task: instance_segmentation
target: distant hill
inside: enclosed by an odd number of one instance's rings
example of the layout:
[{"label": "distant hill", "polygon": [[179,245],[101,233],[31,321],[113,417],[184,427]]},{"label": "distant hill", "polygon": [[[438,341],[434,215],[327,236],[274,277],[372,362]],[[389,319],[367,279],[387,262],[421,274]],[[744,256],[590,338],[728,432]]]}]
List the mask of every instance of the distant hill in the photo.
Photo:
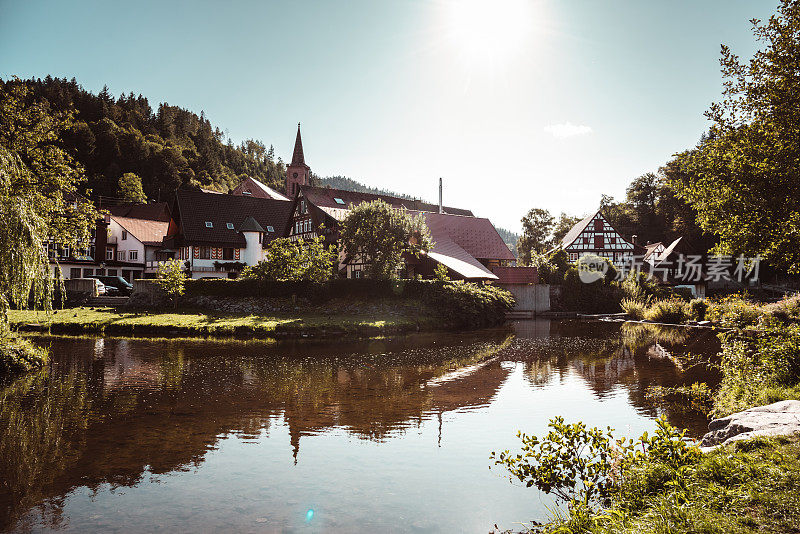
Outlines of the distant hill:
[{"label": "distant hill", "polygon": [[140,176],[144,192],[150,200],[168,200],[178,187],[206,188],[226,192],[238,185],[245,176],[250,176],[280,191],[285,187],[285,164],[275,156],[273,149],[256,140],[246,140],[237,146],[216,126],[212,125],[202,112],[198,115],[191,111],[161,102],[154,111],[146,97],[132,93],[114,98],[106,87],[97,95],[85,90],[77,81],[48,77],[44,79],[0,80],[0,94],[19,83],[29,90],[26,105],[42,104],[52,113],[70,112],[74,114],[72,127],[62,135],[62,144],[85,169],[92,196],[117,196],[119,178],[127,172]]},{"label": "distant hill", "polygon": [[[388,195],[402,198],[413,199],[415,198],[409,195],[388,190],[371,187],[350,178],[342,176],[332,176],[330,177],[314,177],[314,181],[320,186],[327,187],[349,191]],[[516,255],[516,243],[520,235],[510,231],[496,226],[497,230],[504,242],[509,245],[513,253]]]}]

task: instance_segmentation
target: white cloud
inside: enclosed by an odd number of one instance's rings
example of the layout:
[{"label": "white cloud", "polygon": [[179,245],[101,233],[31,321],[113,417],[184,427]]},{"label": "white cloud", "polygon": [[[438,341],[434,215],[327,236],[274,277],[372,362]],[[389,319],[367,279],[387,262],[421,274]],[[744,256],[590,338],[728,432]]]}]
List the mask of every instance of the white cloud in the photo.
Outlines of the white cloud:
[{"label": "white cloud", "polygon": [[591,127],[584,125],[575,125],[569,122],[558,124],[551,124],[544,127],[544,131],[550,133],[555,137],[560,139],[591,134],[593,131]]}]

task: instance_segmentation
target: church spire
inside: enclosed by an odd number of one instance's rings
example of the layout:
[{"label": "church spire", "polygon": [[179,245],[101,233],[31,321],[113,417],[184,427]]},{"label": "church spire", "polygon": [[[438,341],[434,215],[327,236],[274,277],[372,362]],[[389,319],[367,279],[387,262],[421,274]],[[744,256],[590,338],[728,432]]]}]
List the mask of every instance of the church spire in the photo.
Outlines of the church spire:
[{"label": "church spire", "polygon": [[300,124],[298,121],[298,126],[295,144],[291,164],[293,166],[300,166],[305,165],[303,149],[300,128]]}]

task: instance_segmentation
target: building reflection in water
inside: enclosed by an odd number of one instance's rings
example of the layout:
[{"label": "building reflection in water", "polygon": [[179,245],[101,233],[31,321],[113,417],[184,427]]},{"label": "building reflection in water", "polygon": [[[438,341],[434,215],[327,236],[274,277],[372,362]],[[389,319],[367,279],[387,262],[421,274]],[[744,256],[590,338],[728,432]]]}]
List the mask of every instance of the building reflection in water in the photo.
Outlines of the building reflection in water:
[{"label": "building reflection in water", "polygon": [[[644,414],[655,415],[662,409],[649,402],[644,393],[649,385],[676,385],[696,377],[676,369],[670,359],[647,356],[655,342],[665,350],[677,350],[698,340],[661,339],[658,333],[626,332],[612,324],[529,321],[513,324],[513,331],[501,329],[471,334],[421,335],[395,339],[335,343],[284,343],[90,339],[52,339],[54,359],[49,368],[18,379],[0,392],[0,480],[0,527],[7,528],[22,514],[37,505],[54,527],[61,523],[61,499],[76,487],[133,486],[150,474],[163,474],[196,468],[224,437],[234,435],[245,440],[268,436],[276,424],[287,428],[293,462],[302,461],[301,438],[338,428],[359,439],[378,443],[401,438],[405,432],[429,419],[437,420],[440,446],[444,429],[443,413],[486,408],[520,362],[530,387],[539,388],[574,373],[581,377],[598,398],[623,388],[633,405]],[[676,415],[676,423],[699,424]]]}]

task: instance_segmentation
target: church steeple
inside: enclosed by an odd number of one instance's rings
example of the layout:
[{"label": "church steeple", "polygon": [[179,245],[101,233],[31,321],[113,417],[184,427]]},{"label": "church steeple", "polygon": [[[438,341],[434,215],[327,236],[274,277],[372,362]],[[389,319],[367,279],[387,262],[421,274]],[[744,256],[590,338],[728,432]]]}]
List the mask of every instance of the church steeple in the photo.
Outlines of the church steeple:
[{"label": "church steeple", "polygon": [[300,128],[300,124],[298,121],[298,126],[296,138],[291,165],[296,166],[305,165],[303,149]]},{"label": "church steeple", "polygon": [[287,168],[286,175],[286,192],[288,196],[296,196],[299,191],[301,186],[310,185],[310,167],[305,163],[299,122],[298,124],[297,134],[292,159],[290,164]]}]

